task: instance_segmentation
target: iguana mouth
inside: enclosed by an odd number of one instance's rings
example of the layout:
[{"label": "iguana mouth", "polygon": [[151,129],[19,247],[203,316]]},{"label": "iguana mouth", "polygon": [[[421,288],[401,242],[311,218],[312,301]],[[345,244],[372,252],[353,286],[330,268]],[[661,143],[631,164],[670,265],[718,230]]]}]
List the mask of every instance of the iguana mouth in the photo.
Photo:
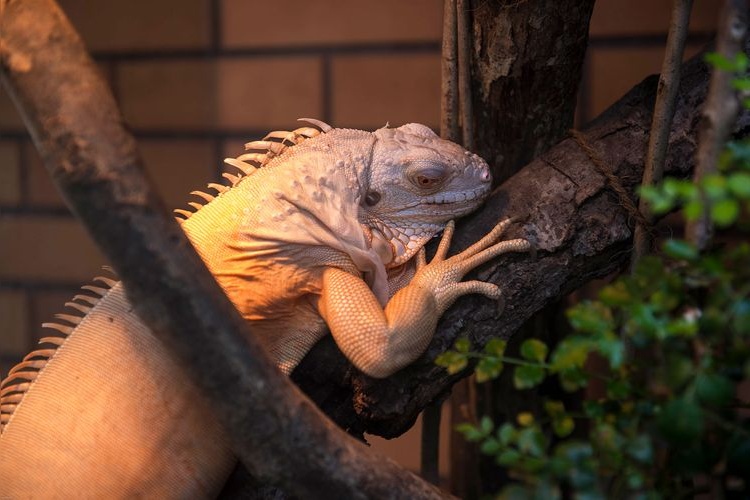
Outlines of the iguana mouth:
[{"label": "iguana mouth", "polygon": [[434,196],[425,198],[412,204],[407,205],[406,208],[410,208],[418,206],[431,205],[447,205],[466,202],[484,198],[489,192],[489,188],[483,187],[472,191],[456,193],[441,193]]}]

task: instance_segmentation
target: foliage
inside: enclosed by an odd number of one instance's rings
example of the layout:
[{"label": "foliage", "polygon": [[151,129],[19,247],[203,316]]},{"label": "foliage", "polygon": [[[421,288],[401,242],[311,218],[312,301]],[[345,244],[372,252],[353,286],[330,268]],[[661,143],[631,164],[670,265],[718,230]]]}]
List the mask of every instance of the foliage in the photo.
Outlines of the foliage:
[{"label": "foliage", "polygon": [[[740,383],[750,388],[750,244],[732,240],[702,254],[687,242],[671,238],[663,245],[661,255],[643,258],[632,275],[622,277],[600,291],[597,300],[579,303],[566,312],[574,331],[551,351],[539,339],[527,339],[520,345],[520,358],[506,355],[506,341],[494,339],[479,352],[472,350],[468,339],[458,339],[454,350],[442,354],[436,362],[456,374],[474,361],[476,378],[481,382],[497,377],[506,366],[513,370],[513,384],[519,391],[536,387],[549,377],[557,378],[567,392],[586,388],[600,395],[586,400],[581,410],[572,411],[559,401],[546,401],[542,415],[523,413],[497,427],[488,417],[458,427],[467,440],[479,443],[481,451],[506,468],[513,482],[501,491],[499,498],[667,498],[689,497],[700,491],[750,495],[750,421],[747,417],[750,403],[736,399]],[[730,141],[720,161],[719,172],[705,177],[700,183],[670,178],[657,187],[644,187],[641,192],[657,215],[681,208],[684,218],[692,221],[705,212],[718,228],[732,228],[735,236],[745,233],[750,209],[750,140]],[[744,53],[732,62],[714,54],[706,58],[720,69],[744,75],[749,65]],[[733,85],[740,91],[750,91],[750,77],[737,77]],[[591,357],[598,357],[606,368],[596,370]]]}]

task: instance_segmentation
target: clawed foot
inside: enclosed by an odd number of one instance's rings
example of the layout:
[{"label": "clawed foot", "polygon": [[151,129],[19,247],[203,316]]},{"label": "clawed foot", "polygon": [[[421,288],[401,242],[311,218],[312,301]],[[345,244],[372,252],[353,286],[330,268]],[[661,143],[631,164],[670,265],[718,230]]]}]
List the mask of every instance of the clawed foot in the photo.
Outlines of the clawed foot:
[{"label": "clawed foot", "polygon": [[517,239],[502,241],[497,241],[512,222],[510,218],[497,224],[488,234],[465,250],[456,255],[446,258],[455,227],[454,220],[447,224],[435,255],[430,263],[426,263],[425,251],[423,247],[417,256],[417,271],[412,281],[413,284],[431,289],[441,315],[459,296],[474,293],[480,293],[490,298],[498,300],[502,298],[502,292],[497,285],[476,280],[461,282],[461,280],[469,271],[503,253],[527,251],[531,249],[531,245],[526,239]]}]

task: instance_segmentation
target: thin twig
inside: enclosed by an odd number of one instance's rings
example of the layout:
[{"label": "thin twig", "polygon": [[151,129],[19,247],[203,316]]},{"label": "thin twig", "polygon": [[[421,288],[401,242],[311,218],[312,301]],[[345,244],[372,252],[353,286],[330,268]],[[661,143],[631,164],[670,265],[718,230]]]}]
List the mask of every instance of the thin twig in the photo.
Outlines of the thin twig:
[{"label": "thin twig", "polygon": [[458,108],[458,96],[457,47],[456,0],[444,0],[443,32],[441,69],[442,77],[441,86],[442,90],[441,101],[441,122],[440,133],[441,137],[455,142],[459,141]]},{"label": "thin twig", "polygon": [[471,35],[470,24],[469,5],[467,0],[457,0],[456,4],[457,20],[458,76],[460,107],[462,131],[462,145],[467,149],[474,150],[474,123],[471,88]]},{"label": "thin twig", "polygon": [[[731,81],[735,75],[715,68],[712,73],[707,97],[704,106],[699,132],[699,138],[694,176],[694,182],[697,184],[708,175],[716,171],[719,157],[735,121],[740,108],[736,92],[731,88]],[[747,30],[748,8],[746,0],[727,0],[721,12],[717,34],[716,52],[733,61],[743,49],[743,43]],[[713,229],[709,214],[709,209],[704,196],[704,211],[697,220],[688,222],[685,233],[686,239],[702,250],[707,247],[712,237]]]},{"label": "thin twig", "polygon": [[[641,186],[649,186],[659,182],[663,176],[664,165],[675,108],[680,79],[681,66],[686,38],[688,33],[690,14],[693,0],[674,0],[673,8],[664,59],[662,65],[651,128],[644,172]],[[639,224],[635,227],[634,245],[631,260],[631,269],[634,268],[639,259],[652,251],[653,239],[647,227]],[[653,221],[647,201],[642,197],[639,206],[640,212],[651,222]]]}]

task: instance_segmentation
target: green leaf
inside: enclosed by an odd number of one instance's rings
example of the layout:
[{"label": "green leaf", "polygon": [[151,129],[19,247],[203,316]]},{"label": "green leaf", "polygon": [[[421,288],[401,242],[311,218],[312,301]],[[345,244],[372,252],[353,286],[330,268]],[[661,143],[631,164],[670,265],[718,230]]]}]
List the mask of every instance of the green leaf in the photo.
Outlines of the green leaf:
[{"label": "green leaf", "polygon": [[508,341],[496,338],[493,338],[485,345],[484,350],[485,353],[493,356],[500,357],[504,355],[507,346],[507,342]]},{"label": "green leaf", "polygon": [[559,378],[563,389],[569,392],[573,392],[579,389],[586,387],[588,383],[588,377],[581,369],[577,368],[564,370],[559,372]]},{"label": "green leaf", "polygon": [[507,445],[513,442],[516,436],[516,430],[514,426],[510,422],[505,422],[498,430],[497,434],[498,438],[502,444]]},{"label": "green leaf", "polygon": [[519,390],[528,389],[534,387],[543,381],[545,375],[545,371],[542,367],[532,366],[517,366],[514,371],[514,387]]},{"label": "green leaf", "polygon": [[619,280],[603,288],[599,293],[598,297],[604,304],[611,307],[616,306],[624,306],[630,303],[633,298],[626,285],[623,281]]},{"label": "green leaf", "polygon": [[704,426],[704,416],[702,411],[698,405],[694,402],[684,398],[668,401],[663,407],[657,421],[659,431],[667,440],[676,445],[681,445],[692,442],[700,437],[703,432]]},{"label": "green leaf", "polygon": [[750,198],[750,173],[742,172],[736,172],[729,175],[727,181],[730,192],[739,198],[746,199]]},{"label": "green leaf", "polygon": [[746,299],[741,299],[735,303],[732,309],[733,320],[732,322],[734,331],[742,335],[750,335],[750,300]]},{"label": "green leaf", "polygon": [[565,409],[564,405],[561,401],[547,400],[544,403],[544,408],[547,414],[554,418],[555,417],[565,414]]},{"label": "green leaf", "polygon": [[496,458],[496,462],[500,465],[506,466],[510,466],[516,464],[522,457],[520,452],[514,449],[506,449],[499,454],[498,454]]},{"label": "green leaf", "polygon": [[575,427],[574,422],[572,418],[568,416],[563,416],[565,417],[553,419],[552,424],[553,430],[556,435],[561,438],[566,437],[572,433]]},{"label": "green leaf", "polygon": [[745,72],[748,68],[749,62],[748,56],[743,52],[738,52],[735,57],[734,63],[735,65],[735,70],[737,73],[741,73]]},{"label": "green leaf", "polygon": [[665,242],[663,246],[663,250],[669,257],[680,260],[693,261],[698,257],[698,250],[691,244],[683,240],[671,239]]},{"label": "green leaf", "polygon": [[739,215],[740,207],[738,202],[736,199],[726,198],[716,201],[711,207],[711,217],[716,224],[721,227],[726,227],[734,223]]},{"label": "green leaf", "polygon": [[721,54],[716,52],[711,52],[704,55],[704,60],[709,64],[715,68],[724,71],[729,71],[734,72],[736,67],[735,63]]},{"label": "green leaf", "polygon": [[476,442],[484,439],[486,435],[477,427],[470,423],[462,423],[455,426],[456,431],[462,434],[466,440],[472,442]]},{"label": "green leaf", "polygon": [[727,180],[723,175],[717,174],[708,174],[700,182],[708,199],[713,201],[725,198],[727,190]]},{"label": "green leaf", "polygon": [[731,84],[734,89],[744,92],[750,91],[750,79],[746,78],[736,78],[732,80]]},{"label": "green leaf", "polygon": [[490,455],[496,455],[503,448],[500,442],[496,438],[490,437],[484,441],[480,447],[480,451],[485,454]]},{"label": "green leaf", "polygon": [[625,380],[619,380],[615,379],[608,382],[607,385],[607,396],[612,399],[616,400],[620,400],[627,399],[630,395],[632,391],[632,388],[629,383]]},{"label": "green leaf", "polygon": [[449,374],[454,374],[459,372],[467,366],[468,360],[467,355],[454,351],[447,351],[441,354],[436,358],[435,363],[439,366],[446,368]]},{"label": "green leaf", "polygon": [[703,211],[703,203],[699,200],[692,200],[686,204],[683,208],[683,213],[686,219],[690,221],[694,221],[700,217]]},{"label": "green leaf", "polygon": [[480,421],[480,425],[479,427],[485,436],[489,435],[493,431],[494,427],[494,422],[490,417],[485,415]]},{"label": "green leaf", "polygon": [[573,336],[565,339],[560,342],[553,353],[552,358],[553,371],[561,371],[583,367],[589,354],[595,347],[595,343],[589,339],[578,336]]},{"label": "green leaf", "polygon": [[717,408],[722,408],[731,402],[735,391],[734,384],[728,379],[716,373],[699,373],[695,381],[695,390],[696,396],[700,402],[710,407]]},{"label": "green leaf", "polygon": [[662,214],[668,212],[673,209],[677,201],[676,196],[668,194],[664,189],[652,186],[642,186],[639,191],[640,196],[647,201],[650,208],[650,211],[656,214]]},{"label": "green leaf", "polygon": [[698,332],[698,323],[695,318],[687,317],[680,317],[668,323],[666,328],[668,333],[673,336],[694,337]]},{"label": "green leaf", "polygon": [[518,446],[521,451],[530,455],[538,457],[542,456],[546,447],[546,441],[544,435],[538,427],[532,426],[533,427],[528,427],[521,430],[518,435]]},{"label": "green leaf", "polygon": [[639,462],[646,464],[650,464],[653,459],[653,448],[650,436],[646,434],[641,434],[631,439],[627,443],[625,449],[627,455]]},{"label": "green leaf", "polygon": [[493,357],[482,357],[478,363],[475,370],[477,382],[481,383],[496,378],[501,372],[503,368],[503,364],[500,359]]},{"label": "green leaf", "polygon": [[471,348],[471,343],[468,338],[463,337],[458,339],[457,339],[454,345],[455,350],[461,353],[468,353]]},{"label": "green leaf", "polygon": [[610,309],[603,304],[598,302],[582,302],[567,310],[566,313],[571,324],[578,331],[595,334],[613,330],[614,324]]},{"label": "green leaf", "polygon": [[584,413],[589,417],[594,419],[603,417],[605,415],[605,411],[604,407],[601,403],[594,401],[586,400],[583,405]]},{"label": "green leaf", "polygon": [[611,367],[615,369],[619,368],[622,364],[624,360],[626,350],[625,349],[625,343],[615,337],[614,338],[602,339],[598,342],[598,351],[607,358]]},{"label": "green leaf", "polygon": [[695,372],[695,368],[692,360],[683,354],[675,353],[668,353],[666,357],[666,376],[665,381],[672,390],[676,391],[682,388],[693,376]]},{"label": "green leaf", "polygon": [[521,426],[527,427],[533,424],[535,420],[533,414],[529,412],[521,412],[516,415],[516,419]]},{"label": "green leaf", "polygon": [[547,355],[548,349],[547,345],[540,340],[531,338],[533,339],[528,339],[523,342],[520,347],[520,353],[522,357],[528,360],[540,362],[540,363],[545,361]]}]

